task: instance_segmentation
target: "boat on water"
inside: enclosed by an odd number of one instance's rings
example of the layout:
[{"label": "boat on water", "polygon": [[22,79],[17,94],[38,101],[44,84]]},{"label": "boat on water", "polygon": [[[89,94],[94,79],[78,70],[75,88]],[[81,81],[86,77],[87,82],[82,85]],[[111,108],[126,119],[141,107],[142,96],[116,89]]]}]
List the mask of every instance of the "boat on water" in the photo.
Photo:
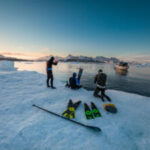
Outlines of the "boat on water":
[{"label": "boat on water", "polygon": [[127,62],[120,62],[116,64],[115,69],[127,71],[129,67],[129,66]]}]

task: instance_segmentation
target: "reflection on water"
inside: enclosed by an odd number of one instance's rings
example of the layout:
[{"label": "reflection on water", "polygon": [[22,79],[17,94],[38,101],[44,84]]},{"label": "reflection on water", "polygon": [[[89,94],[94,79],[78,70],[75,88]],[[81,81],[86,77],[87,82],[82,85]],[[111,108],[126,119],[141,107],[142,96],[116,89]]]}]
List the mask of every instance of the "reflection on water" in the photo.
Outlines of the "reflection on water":
[{"label": "reflection on water", "polygon": [[116,74],[126,76],[128,74],[128,70],[122,70],[115,68],[116,72]]},{"label": "reflection on water", "polygon": [[[65,83],[69,78],[72,74],[74,72],[78,72],[78,71],[80,67],[84,69],[82,78],[81,79],[81,84],[86,88],[92,91],[95,87],[94,81],[94,77],[99,69],[103,69],[103,70],[107,75],[108,76],[107,87],[109,89],[115,89],[128,92],[142,94],[140,95],[150,96],[150,68],[148,67],[139,68],[134,65],[130,65],[130,67],[127,72],[122,72],[119,70],[115,70],[113,64],[99,63],[84,63],[70,62],[66,63],[61,62],[60,61],[58,65],[53,67],[54,78],[60,80]],[[35,62],[31,63],[27,62],[15,62],[15,67],[17,67],[19,71],[20,70],[37,71],[37,72],[46,74],[46,63],[44,62]]]}]

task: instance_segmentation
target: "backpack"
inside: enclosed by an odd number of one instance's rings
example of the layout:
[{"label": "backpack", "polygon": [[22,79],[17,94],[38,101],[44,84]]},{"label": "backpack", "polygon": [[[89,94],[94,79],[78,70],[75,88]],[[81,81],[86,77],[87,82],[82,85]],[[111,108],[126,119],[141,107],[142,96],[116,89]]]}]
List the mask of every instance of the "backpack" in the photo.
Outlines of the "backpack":
[{"label": "backpack", "polygon": [[103,106],[106,111],[113,113],[117,113],[117,109],[115,105],[111,103],[107,103],[109,104],[104,104],[104,106]]}]

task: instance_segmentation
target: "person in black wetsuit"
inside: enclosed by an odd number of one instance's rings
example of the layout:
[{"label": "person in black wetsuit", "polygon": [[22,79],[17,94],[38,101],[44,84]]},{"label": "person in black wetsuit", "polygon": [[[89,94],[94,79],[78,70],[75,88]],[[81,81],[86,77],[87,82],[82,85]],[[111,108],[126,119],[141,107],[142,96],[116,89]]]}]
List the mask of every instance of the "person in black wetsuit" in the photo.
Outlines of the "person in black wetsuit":
[{"label": "person in black wetsuit", "polygon": [[[96,88],[94,92],[94,96],[96,97],[100,97],[102,100],[103,101],[104,101],[104,97],[106,97],[108,101],[111,101],[109,97],[106,95],[105,94],[106,84],[107,76],[104,72],[103,74],[103,70],[100,69],[98,72],[99,73],[95,76],[94,83],[96,83]],[[98,94],[101,90],[101,95],[98,95]]]},{"label": "person in black wetsuit", "polygon": [[72,89],[77,89],[81,88],[81,86],[78,78],[76,76],[78,75],[75,73],[74,72],[72,77],[70,77],[69,82],[68,88],[69,87]]},{"label": "person in black wetsuit", "polygon": [[53,65],[57,65],[58,61],[55,61],[54,63],[55,58],[53,57],[51,57],[47,62],[47,68],[46,66],[47,76],[47,87],[50,87],[49,84],[49,80],[51,80],[51,84],[51,88],[55,89],[55,87],[53,85],[53,79],[54,81],[53,76],[52,67]]}]

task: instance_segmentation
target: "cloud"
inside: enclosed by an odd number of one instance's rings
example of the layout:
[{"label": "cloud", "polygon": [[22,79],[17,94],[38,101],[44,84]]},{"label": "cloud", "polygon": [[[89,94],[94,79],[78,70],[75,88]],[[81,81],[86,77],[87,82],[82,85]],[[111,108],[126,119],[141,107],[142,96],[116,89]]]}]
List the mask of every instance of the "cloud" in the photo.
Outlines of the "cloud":
[{"label": "cloud", "polygon": [[2,55],[13,56],[15,55],[20,56],[30,56],[30,54],[23,53],[17,52],[1,52]]},{"label": "cloud", "polygon": [[24,59],[35,59],[39,57],[43,56],[43,55],[39,53],[35,53],[31,52],[33,53],[18,52],[1,52],[0,54],[2,54],[4,56],[8,57],[12,57]]}]

